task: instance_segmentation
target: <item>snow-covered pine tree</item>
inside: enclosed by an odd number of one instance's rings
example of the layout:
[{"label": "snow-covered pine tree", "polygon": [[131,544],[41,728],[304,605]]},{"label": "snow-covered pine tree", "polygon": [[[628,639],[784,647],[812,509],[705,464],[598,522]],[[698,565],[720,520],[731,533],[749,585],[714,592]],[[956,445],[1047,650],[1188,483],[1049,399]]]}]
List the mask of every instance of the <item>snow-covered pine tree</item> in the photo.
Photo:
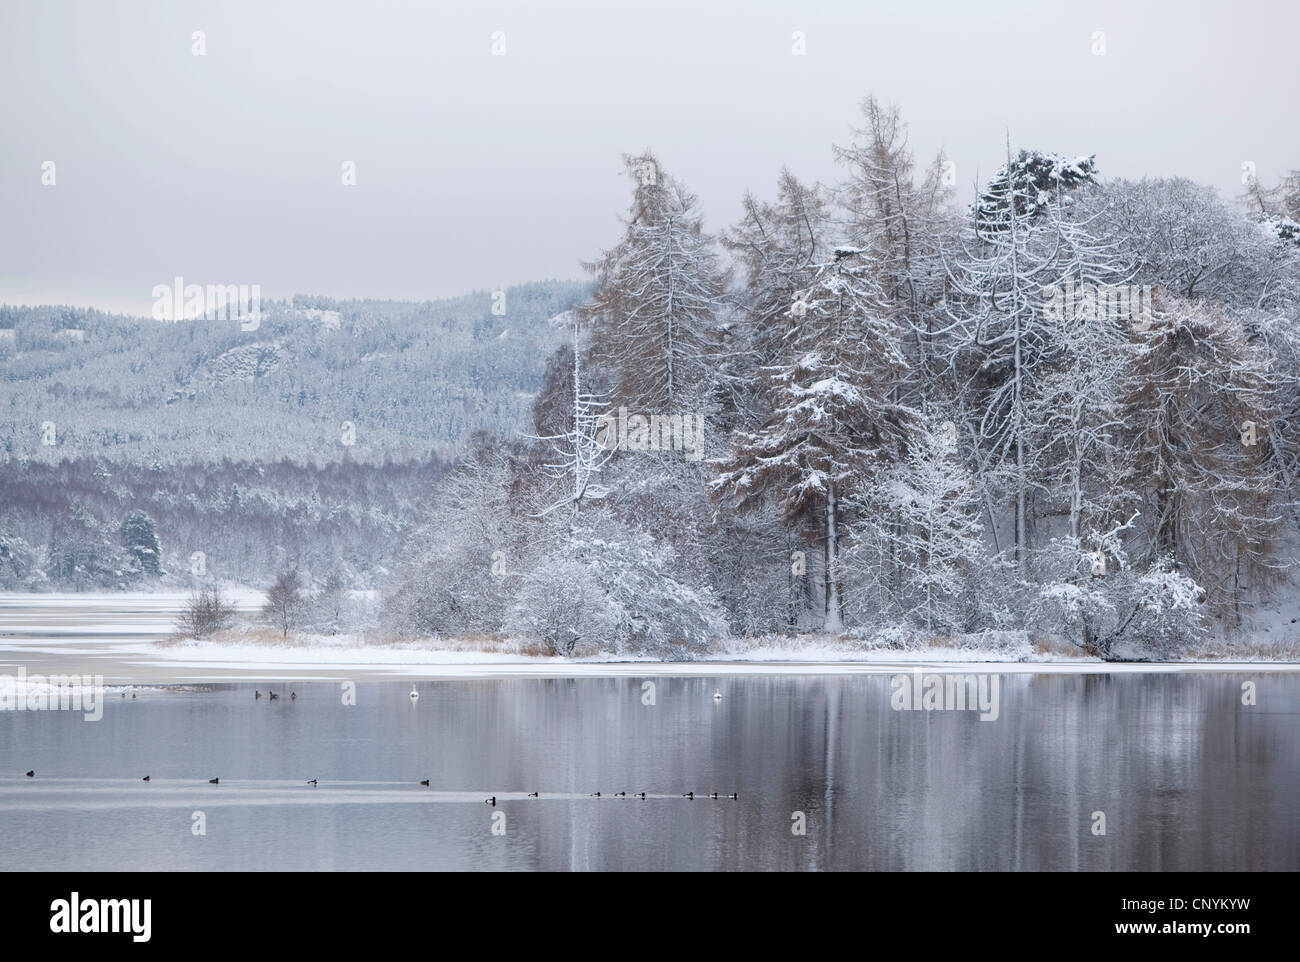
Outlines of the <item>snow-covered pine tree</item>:
[{"label": "snow-covered pine tree", "polygon": [[36,563],[36,553],[26,540],[5,530],[0,520],[0,588],[7,590],[14,590],[33,587],[28,579],[34,580],[45,576]]},{"label": "snow-covered pine tree", "polygon": [[839,631],[843,625],[843,607],[839,581],[840,502],[846,489],[860,478],[898,461],[916,413],[891,399],[891,391],[907,367],[899,346],[900,330],[882,306],[882,292],[874,280],[872,266],[859,248],[837,247],[830,262],[820,265],[788,312],[794,325],[787,334],[783,360],[772,368],[773,412],[756,432],[740,433],[713,483],[715,490],[740,502],[771,495],[791,519],[816,512],[821,522],[825,560],[824,606],[827,631]]},{"label": "snow-covered pine tree", "polygon": [[1053,206],[1071,200],[1065,192],[1084,185],[1097,183],[1097,172],[1094,156],[1071,158],[1051,152],[1021,149],[1013,160],[1009,155],[1007,162],[997,170],[972,207],[973,218],[981,230],[996,231],[1008,229],[1016,219],[1010,216],[1012,208],[1016,214],[1033,218]]},{"label": "snow-covered pine tree", "polygon": [[139,572],[147,577],[158,577],[161,573],[161,551],[153,519],[143,511],[133,510],[124,517],[120,527],[120,533],[124,547]]},{"label": "snow-covered pine tree", "polygon": [[1274,236],[1281,242],[1296,247],[1300,247],[1300,223],[1285,215],[1270,215],[1263,218],[1260,223],[1269,235]]},{"label": "snow-covered pine tree", "polygon": [[623,238],[588,268],[597,280],[592,299],[580,312],[591,327],[591,364],[614,384],[613,397],[633,411],[667,413],[696,400],[693,391],[708,377],[710,354],[716,349],[716,316],[727,281],[719,260],[714,237],[704,231],[695,196],[662,169],[652,153],[623,158],[636,187]]}]

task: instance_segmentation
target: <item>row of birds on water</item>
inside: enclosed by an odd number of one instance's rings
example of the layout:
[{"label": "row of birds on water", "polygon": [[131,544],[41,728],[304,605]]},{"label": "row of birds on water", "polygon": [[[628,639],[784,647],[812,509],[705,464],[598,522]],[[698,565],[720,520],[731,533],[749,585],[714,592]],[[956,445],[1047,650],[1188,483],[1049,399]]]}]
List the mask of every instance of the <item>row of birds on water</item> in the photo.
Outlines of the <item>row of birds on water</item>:
[{"label": "row of birds on water", "polygon": [[[707,795],[701,794],[701,798],[717,799],[721,797],[732,800],[737,800],[737,793],[732,793],[722,796],[715,792]],[[413,703],[420,697],[414,684],[409,696]],[[268,700],[277,700],[280,696],[273,691],[268,691]],[[631,797],[644,800],[647,793],[633,793]],[[623,798],[628,797],[626,792],[620,792],[608,797]],[[694,800],[695,792],[684,793],[681,797]],[[484,800],[486,804],[496,805],[496,796]],[[720,690],[715,689],[714,700],[721,700]],[[426,787],[430,786],[430,780],[420,780],[420,785]],[[28,770],[25,777],[34,778],[35,770]],[[208,784],[219,784],[219,778],[208,779]],[[306,785],[317,786],[317,779],[306,781]],[[528,798],[539,798],[539,792],[528,793]],[[255,701],[262,697],[260,690],[255,690]],[[600,791],[587,796],[598,798],[602,797]],[[146,774],[141,780],[148,783],[152,778]],[[290,691],[290,700],[296,700],[296,692]],[[126,697],[125,690],[121,697]],[[135,692],[130,697],[135,698]]]},{"label": "row of birds on water", "polygon": [[[601,792],[590,793],[587,797],[599,798],[604,797],[623,798],[630,797],[643,800],[648,796],[645,792],[633,793],[629,796],[625,791],[603,796]],[[721,794],[715,792],[707,794],[700,793],[699,798],[738,800],[738,793]],[[497,796],[492,796],[484,800],[486,804],[495,806],[497,802]],[[693,800],[697,794],[693,792],[681,794],[682,798]],[[540,798],[540,792],[532,792],[527,794],[527,798]],[[428,778],[419,782],[420,786],[429,787],[431,782]],[[317,786],[318,780],[313,778],[304,783],[311,786]],[[35,778],[35,770],[30,770],[25,773],[27,778]],[[208,784],[219,784],[219,776],[208,780]],[[150,782],[152,777],[147,775],[141,779],[145,782]]]},{"label": "row of birds on water", "polygon": [[[412,685],[412,688],[409,697],[412,702],[417,702],[420,696],[415,685]],[[722,697],[720,689],[716,689],[713,698],[716,701],[720,701]],[[272,695],[273,699],[276,696]]]},{"label": "row of birds on water", "polygon": [[[269,690],[266,696],[271,700],[276,700],[280,698],[280,694]],[[255,700],[259,700],[264,694],[259,690],[255,690]],[[289,696],[291,700],[296,700],[296,692],[291,691]],[[121,694],[122,699],[127,697],[127,692],[124,690]],[[132,691],[130,696],[133,700],[138,696]]]},{"label": "row of birds on water", "polygon": [[[36,774],[35,770],[30,770],[25,773],[25,777],[34,778]],[[208,784],[219,784],[219,778],[213,778],[208,780]],[[144,782],[151,782],[151,776],[147,775],[140,779]],[[314,786],[318,782],[314,779],[306,783]]]},{"label": "row of birds on water", "polygon": [[[409,697],[412,702],[418,701],[420,696],[416,687],[413,684]],[[267,696],[270,700],[276,700],[281,696],[273,691],[268,691]],[[716,701],[720,701],[722,697],[720,690],[716,689],[713,698]],[[262,695],[261,690],[255,690],[255,700],[261,699]],[[290,691],[290,700],[296,700],[296,692]],[[132,694],[133,699],[136,696]],[[124,692],[123,697],[126,697]]]},{"label": "row of birds on water", "polygon": [[[706,795],[702,793],[698,797],[714,800],[723,799],[738,800],[738,793],[732,793],[721,795],[715,792]],[[625,791],[602,797],[624,798],[629,797],[644,800],[647,796],[645,792],[633,793],[629,796]],[[484,800],[486,804],[495,806],[497,802],[496,795]],[[682,798],[693,800],[697,795],[693,792],[681,794]],[[599,792],[591,793],[586,797],[601,798],[603,794]],[[526,797],[533,798],[540,798],[540,793],[532,792]],[[424,780],[420,784],[425,786],[429,784],[428,780]]]},{"label": "row of birds on water", "polygon": [[[412,702],[418,701],[420,696],[414,684],[409,696]],[[269,700],[276,700],[280,698],[280,694],[269,690],[267,696]],[[720,691],[715,689],[713,697],[714,701],[720,701],[722,697]],[[260,690],[255,690],[255,700],[259,700],[264,695]],[[296,700],[296,692],[291,691],[289,696],[291,700]],[[120,697],[124,698],[128,695],[125,690]],[[133,691],[130,697],[134,699],[136,695]]]}]

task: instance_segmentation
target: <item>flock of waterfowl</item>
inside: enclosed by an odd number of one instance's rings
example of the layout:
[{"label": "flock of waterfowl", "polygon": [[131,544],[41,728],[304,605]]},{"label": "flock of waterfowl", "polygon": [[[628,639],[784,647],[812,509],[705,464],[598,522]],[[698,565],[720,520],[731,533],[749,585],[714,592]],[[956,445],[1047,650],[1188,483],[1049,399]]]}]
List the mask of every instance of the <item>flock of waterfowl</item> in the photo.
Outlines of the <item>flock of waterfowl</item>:
[{"label": "flock of waterfowl", "polygon": [[[714,792],[706,795],[700,793],[699,798],[738,800],[738,793],[721,794]],[[604,796],[599,792],[591,793],[586,797],[597,798],[605,797],[622,798],[629,797],[625,791]],[[496,795],[484,800],[486,804],[494,806],[498,803]],[[632,793],[630,797],[643,800],[647,798],[645,791],[640,793]],[[696,793],[688,792],[679,796],[691,800],[695,798]],[[540,798],[540,792],[530,792],[527,798]],[[428,785],[428,780],[421,781],[421,785]],[[559,795],[556,797],[570,797],[563,795]]]},{"label": "flock of waterfowl", "polygon": [[[716,792],[706,794],[700,793],[699,797],[714,800],[722,799],[733,800],[738,800],[738,793],[720,794]],[[593,798],[609,797],[622,799],[628,797],[628,793],[624,791],[603,796],[599,791],[586,796]],[[485,803],[495,807],[497,803],[497,796],[492,796],[484,800]],[[648,798],[645,792],[633,793],[630,797],[642,800]],[[697,795],[693,792],[688,792],[679,796],[692,801]],[[542,797],[538,791],[527,793],[528,798],[538,799]],[[426,787],[430,787],[430,779],[420,780],[419,785]],[[215,777],[208,780],[209,784],[216,785],[220,783],[219,777]],[[314,778],[304,783],[311,786],[317,786],[318,780]],[[35,770],[29,770],[24,774],[29,778],[35,778]],[[151,776],[147,775],[140,779],[145,782],[151,782]],[[568,797],[562,795],[558,797]]]},{"label": "flock of waterfowl", "polygon": [[[413,683],[409,697],[412,702],[417,702],[420,696],[416,687]],[[713,698],[716,701],[720,701],[722,697],[720,689],[716,689]]]},{"label": "flock of waterfowl", "polygon": [[[724,795],[714,792],[706,795],[701,793],[700,798],[738,800],[738,794],[733,792]],[[413,703],[421,697],[413,684],[409,697]],[[496,795],[483,800],[485,803],[495,807],[497,803]],[[624,790],[605,797],[622,798],[629,797]],[[692,801],[697,795],[693,792],[682,793],[682,797]],[[277,700],[281,695],[269,690],[267,694],[270,700]],[[645,792],[631,794],[633,798],[644,800],[647,796]],[[541,798],[540,793],[535,791],[528,793],[527,798]],[[430,779],[424,779],[419,782],[419,786],[430,787]],[[219,776],[208,780],[208,784],[219,785]],[[318,785],[318,780],[314,778],[305,783],[314,787]],[[601,792],[597,791],[586,797],[599,798],[603,797]],[[720,690],[715,690],[713,700],[721,700]],[[33,769],[24,774],[29,778],[34,778],[36,773]],[[255,700],[260,700],[262,694],[260,690],[255,690]],[[146,782],[151,781],[151,776],[147,775],[141,779]],[[296,700],[296,693],[291,691],[290,700]],[[133,692],[131,698],[136,697]]]}]

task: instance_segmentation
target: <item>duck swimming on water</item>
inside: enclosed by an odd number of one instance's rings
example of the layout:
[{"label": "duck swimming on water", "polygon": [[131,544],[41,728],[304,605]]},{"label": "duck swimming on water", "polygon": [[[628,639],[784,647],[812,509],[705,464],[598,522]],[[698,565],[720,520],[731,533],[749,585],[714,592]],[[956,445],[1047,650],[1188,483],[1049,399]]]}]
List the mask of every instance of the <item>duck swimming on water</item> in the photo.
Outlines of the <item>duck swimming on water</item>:
[{"label": "duck swimming on water", "polygon": [[417,690],[415,685],[413,683],[409,697],[412,702],[416,702],[419,698],[419,694]]}]

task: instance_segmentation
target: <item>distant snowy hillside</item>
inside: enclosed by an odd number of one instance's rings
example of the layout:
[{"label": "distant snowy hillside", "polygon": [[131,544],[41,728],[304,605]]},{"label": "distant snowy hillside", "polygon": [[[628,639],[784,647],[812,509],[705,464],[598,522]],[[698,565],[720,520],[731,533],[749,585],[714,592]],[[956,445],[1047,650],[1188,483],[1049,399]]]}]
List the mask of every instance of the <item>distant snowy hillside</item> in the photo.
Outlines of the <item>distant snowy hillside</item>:
[{"label": "distant snowy hillside", "polygon": [[496,314],[490,291],[435,302],[345,301],[298,297],[293,304],[264,302],[262,322],[246,332],[237,320],[194,320],[172,323],[59,307],[0,307],[0,460],[49,462],[88,457],[120,463],[151,465],[210,463],[222,460],[324,462],[346,459],[372,464],[449,455],[475,430],[511,433],[524,422],[541,377],[544,359],[567,335],[548,321],[576,305],[588,290],[583,283],[551,281],[508,288]]}]

